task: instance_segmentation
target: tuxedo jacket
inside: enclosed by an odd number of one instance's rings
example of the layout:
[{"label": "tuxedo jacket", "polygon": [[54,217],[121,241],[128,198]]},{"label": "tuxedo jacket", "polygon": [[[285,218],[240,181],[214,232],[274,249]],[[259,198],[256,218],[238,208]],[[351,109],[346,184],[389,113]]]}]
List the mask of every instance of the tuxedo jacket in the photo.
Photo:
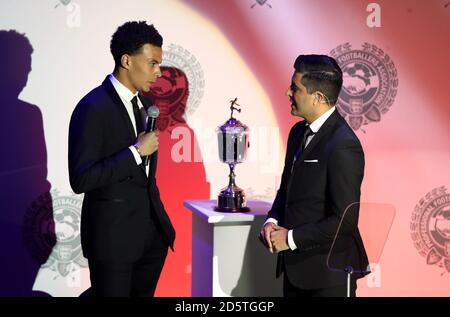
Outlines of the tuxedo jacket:
[{"label": "tuxedo jacket", "polygon": [[[346,275],[339,270],[350,264],[355,271],[365,271],[369,263],[357,225],[359,209],[360,189],[364,172],[364,155],[362,147],[356,135],[336,109],[320,128],[292,167],[294,156],[301,143],[306,127],[306,121],[299,122],[293,126],[289,134],[285,164],[279,189],[268,217],[277,219],[280,226],[293,230],[293,239],[298,249],[281,251],[278,256],[277,276],[284,272],[292,284],[303,289],[312,289],[327,288],[346,283]],[[336,242],[330,254],[330,249],[343,215],[348,206],[349,207],[342,222]],[[358,278],[365,274],[354,274]],[[330,256],[328,264],[326,259]]]},{"label": "tuxedo jacket", "polygon": [[[136,135],[133,125],[124,105],[109,79],[107,77],[101,85],[90,92],[78,103],[71,117],[69,131],[69,151],[68,156],[70,183],[75,194],[84,193],[81,220],[81,243],[84,256],[89,259],[119,261],[133,261],[139,258],[144,250],[144,243],[149,229],[148,222],[152,219],[163,238],[172,249],[175,237],[175,231],[161,201],[155,178],[157,162],[157,153],[151,155],[148,178],[142,165],[137,165],[129,146],[135,143]],[[138,96],[147,109],[149,104],[145,98]]]}]

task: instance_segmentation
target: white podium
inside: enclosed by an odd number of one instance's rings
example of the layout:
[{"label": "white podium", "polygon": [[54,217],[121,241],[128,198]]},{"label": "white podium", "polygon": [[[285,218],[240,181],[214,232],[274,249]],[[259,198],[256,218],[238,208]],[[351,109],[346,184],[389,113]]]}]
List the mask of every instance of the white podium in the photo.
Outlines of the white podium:
[{"label": "white podium", "polygon": [[271,296],[282,296],[282,278],[276,280],[275,275],[277,256],[268,252],[257,238],[268,211],[271,207],[271,203],[260,201],[248,201],[247,205],[251,211],[246,213],[222,213],[214,211],[216,200],[189,200],[184,202],[184,206],[192,212],[192,296],[220,297],[233,296],[245,297],[250,296],[260,297]]}]

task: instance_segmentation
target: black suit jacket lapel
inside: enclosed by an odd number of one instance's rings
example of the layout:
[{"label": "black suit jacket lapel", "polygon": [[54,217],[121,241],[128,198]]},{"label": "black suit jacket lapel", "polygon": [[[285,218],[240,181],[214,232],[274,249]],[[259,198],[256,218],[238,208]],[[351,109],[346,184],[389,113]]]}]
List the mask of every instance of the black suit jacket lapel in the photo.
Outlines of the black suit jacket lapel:
[{"label": "black suit jacket lapel", "polygon": [[[333,113],[324,123],[319,130],[314,136],[308,145],[301,154],[299,158],[295,161],[294,171],[299,165],[299,161],[300,163],[325,136],[331,131],[333,126],[335,125],[338,120],[340,116],[336,108],[336,110]],[[300,144],[306,129],[306,125],[302,132],[297,136],[296,144]]]},{"label": "black suit jacket lapel", "polygon": [[129,115],[120,97],[108,77],[106,77],[102,84],[102,85],[105,89],[112,100],[114,105],[116,106],[118,110],[128,129],[128,130],[130,137],[131,142],[133,142],[135,137],[136,137],[136,133],[133,126]]},{"label": "black suit jacket lapel", "polygon": [[[119,112],[127,127],[128,132],[130,141],[130,145],[134,143],[137,136],[129,115],[120,97],[108,77],[106,77],[102,84],[105,89],[112,100],[114,105],[116,106]],[[140,165],[144,176],[147,177],[144,165]],[[143,97],[139,96],[142,102]],[[146,104],[143,102],[144,106]]]},{"label": "black suit jacket lapel", "polygon": [[[303,160],[306,155],[308,155],[315,146],[332,131],[332,129],[340,117],[340,116],[336,109],[333,113],[325,122],[313,138],[300,156],[296,161],[292,172],[289,176],[289,180],[287,184],[286,191],[286,197],[290,197],[289,196],[290,189],[293,181],[293,175],[295,174],[295,170],[299,167],[300,162]],[[303,133],[298,134],[301,140],[306,129],[303,129]]]},{"label": "black suit jacket lapel", "polygon": [[303,160],[303,158],[307,156],[321,140],[329,134],[334,126],[338,120],[340,116],[336,108],[335,110],[331,116],[326,120],[319,130],[315,135],[307,146],[298,160],[299,161]]}]

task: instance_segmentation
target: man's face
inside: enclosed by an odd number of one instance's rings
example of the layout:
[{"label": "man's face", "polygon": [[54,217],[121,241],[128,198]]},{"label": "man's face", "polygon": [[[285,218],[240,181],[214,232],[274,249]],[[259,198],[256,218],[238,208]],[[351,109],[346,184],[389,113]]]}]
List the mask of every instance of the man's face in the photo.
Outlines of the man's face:
[{"label": "man's face", "polygon": [[311,116],[313,109],[313,95],[307,93],[307,89],[301,82],[303,76],[301,73],[295,72],[292,78],[291,86],[287,89],[286,94],[289,98],[291,102],[291,114],[294,116],[298,116],[306,119]]},{"label": "man's face", "polygon": [[162,61],[162,48],[149,44],[145,44],[141,49],[141,51],[137,54],[130,56],[129,78],[131,83],[136,90],[144,92],[148,92],[151,86],[161,74],[160,65]]}]

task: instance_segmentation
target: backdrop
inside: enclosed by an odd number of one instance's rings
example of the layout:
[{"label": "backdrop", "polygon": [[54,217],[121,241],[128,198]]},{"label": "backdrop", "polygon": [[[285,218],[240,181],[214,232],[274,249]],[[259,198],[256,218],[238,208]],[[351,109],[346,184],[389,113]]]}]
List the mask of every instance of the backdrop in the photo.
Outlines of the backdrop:
[{"label": "backdrop", "polygon": [[362,190],[362,202],[389,206],[379,213],[382,251],[372,274],[359,282],[358,295],[363,296],[446,296],[450,295],[450,146],[449,137],[450,119],[448,74],[450,70],[450,1],[388,0],[374,2],[359,0],[328,1],[324,0],[146,0],[113,1],[101,0],[0,0],[0,133],[2,152],[0,163],[0,295],[59,296],[77,296],[90,286],[87,262],[81,255],[79,225],[82,196],[73,194],[69,186],[67,164],[67,138],[70,115],[78,101],[113,70],[113,60],[108,48],[111,36],[119,25],[131,20],[145,20],[154,24],[164,37],[163,74],[149,95],[162,110],[159,125],[161,131],[160,160],[157,176],[162,198],[177,230],[176,252],[169,255],[157,289],[156,296],[191,296],[191,216],[182,204],[185,199],[215,199],[219,190],[227,184],[228,167],[218,161],[216,129],[229,118],[229,101],[237,97],[243,111],[236,116],[250,128],[249,159],[236,168],[237,184],[245,190],[249,198],[272,201],[279,184],[289,129],[299,119],[290,116],[290,102],[284,94],[290,83],[295,58],[300,54],[318,53],[333,55],[344,70],[344,85],[337,107],[356,132],[364,147],[366,166]]}]

